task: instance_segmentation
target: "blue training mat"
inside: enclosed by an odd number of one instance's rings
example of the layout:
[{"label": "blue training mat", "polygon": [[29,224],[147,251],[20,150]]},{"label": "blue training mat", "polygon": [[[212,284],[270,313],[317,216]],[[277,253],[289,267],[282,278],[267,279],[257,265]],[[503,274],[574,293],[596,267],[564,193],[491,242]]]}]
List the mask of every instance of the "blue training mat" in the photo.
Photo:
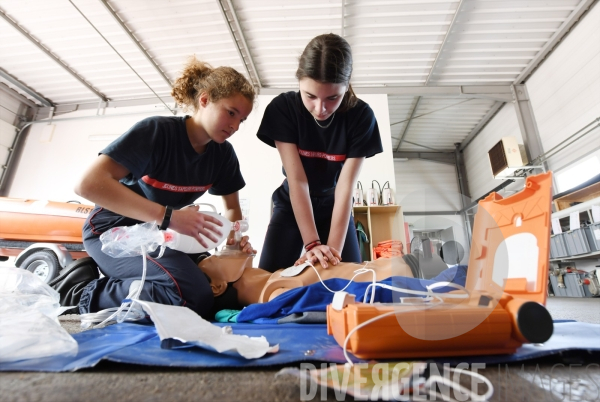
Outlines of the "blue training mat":
[{"label": "blue training mat", "polygon": [[[123,323],[72,335],[79,343],[79,353],[73,357],[56,357],[26,360],[0,364],[0,371],[37,371],[50,372],[73,371],[94,366],[102,360],[124,363],[168,367],[194,367],[199,368],[222,367],[258,367],[291,364],[306,361],[317,361],[341,363],[345,362],[342,350],[332,336],[326,335],[326,324],[275,324],[261,325],[240,323],[236,324],[216,324],[220,326],[231,325],[234,333],[252,336],[265,336],[271,345],[279,344],[280,349],[278,353],[267,355],[260,359],[248,360],[238,356],[221,354],[196,347],[169,350],[160,348],[160,341],[154,326],[128,323]],[[600,325],[571,321],[555,321],[553,337],[545,344],[537,346],[529,344],[523,345],[515,354],[457,357],[434,359],[443,362],[473,362],[491,364],[509,363],[547,356],[570,350],[600,351]],[[365,360],[352,358],[357,363]],[[393,359],[396,361],[417,359]]]}]

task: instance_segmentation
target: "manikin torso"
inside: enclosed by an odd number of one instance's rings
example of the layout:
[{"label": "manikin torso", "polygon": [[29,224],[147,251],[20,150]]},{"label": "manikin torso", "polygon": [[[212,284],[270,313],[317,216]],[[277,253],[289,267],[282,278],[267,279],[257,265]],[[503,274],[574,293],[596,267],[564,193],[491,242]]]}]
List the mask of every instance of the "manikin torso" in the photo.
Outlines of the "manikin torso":
[{"label": "manikin torso", "polygon": [[[218,258],[218,256],[212,256],[202,261],[199,266],[210,278],[212,282],[222,281],[226,283],[232,283],[237,292],[239,302],[243,305],[266,302],[289,290],[319,282],[319,278],[313,268],[308,266],[297,275],[292,277],[282,277],[283,268],[273,273],[257,268],[251,268],[251,262],[247,256],[240,256],[239,260]],[[410,268],[400,256],[392,258],[383,258],[373,261],[362,263],[343,263],[323,269],[319,263],[314,265],[322,280],[334,278],[350,279],[354,277],[355,271],[362,268],[375,270],[377,281],[396,276],[413,277]],[[356,276],[353,281],[365,282],[373,280],[373,272],[367,271]]]}]

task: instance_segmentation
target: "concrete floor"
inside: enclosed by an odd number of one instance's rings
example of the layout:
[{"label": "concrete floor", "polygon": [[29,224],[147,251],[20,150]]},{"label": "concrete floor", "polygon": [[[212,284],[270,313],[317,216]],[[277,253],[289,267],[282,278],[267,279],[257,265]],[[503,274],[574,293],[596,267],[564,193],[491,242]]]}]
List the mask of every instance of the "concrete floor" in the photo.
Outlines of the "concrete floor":
[{"label": "concrete floor", "polygon": [[546,305],[553,319],[568,319],[585,322],[600,324],[600,298],[577,298],[555,297],[548,297]]},{"label": "concrete floor", "polygon": [[[160,368],[103,362],[95,367],[70,373],[0,372],[0,401],[78,401],[90,399],[97,401],[214,401],[294,401],[301,400],[303,389],[299,379],[288,375],[276,376],[281,367],[250,370],[246,369],[206,370],[198,369]],[[479,372],[487,377],[494,385],[495,391],[491,401],[600,401],[600,366],[587,358],[583,360],[577,356],[571,354],[516,364],[489,366]],[[546,305],[554,319],[574,319],[580,321],[600,324],[600,298],[591,299],[550,297]],[[328,390],[325,395],[318,391],[312,400],[337,401],[334,391]],[[63,325],[72,333],[80,330],[77,323],[64,316]]]}]

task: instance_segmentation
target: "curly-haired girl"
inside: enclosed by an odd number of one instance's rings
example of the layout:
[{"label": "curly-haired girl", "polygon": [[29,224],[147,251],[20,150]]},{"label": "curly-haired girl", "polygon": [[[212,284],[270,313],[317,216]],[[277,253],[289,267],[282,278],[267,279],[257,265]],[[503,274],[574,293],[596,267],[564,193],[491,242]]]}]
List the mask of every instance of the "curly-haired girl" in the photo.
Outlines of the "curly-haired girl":
[{"label": "curly-haired girl", "polygon": [[[83,227],[84,247],[97,264],[104,277],[97,279],[89,272],[75,271],[61,275],[54,285],[61,295],[61,305],[77,305],[80,313],[94,312],[120,305],[130,292],[133,282],[141,277],[141,264],[138,258],[112,258],[101,251],[100,234],[114,227],[133,225],[142,222],[158,222],[161,229],[169,228],[179,233],[193,237],[206,246],[201,234],[215,241],[220,233],[218,220],[208,215],[200,213],[197,206],[188,206],[207,191],[212,194],[222,196],[227,220],[234,221],[242,218],[238,192],[245,185],[236,154],[227,139],[237,131],[240,125],[251,112],[256,93],[251,84],[237,71],[228,67],[213,67],[192,57],[174,85],[172,96],[184,108],[193,112],[191,116],[157,116],[143,119],[100,152],[99,156],[85,173],[75,189],[75,193],[97,204]],[[186,306],[201,315],[207,317],[213,304],[213,294],[208,280],[190,256],[175,250],[167,249],[159,260],[153,252],[147,256],[147,274],[140,299],[171,305]],[[246,236],[240,244],[244,252],[254,253]]]}]

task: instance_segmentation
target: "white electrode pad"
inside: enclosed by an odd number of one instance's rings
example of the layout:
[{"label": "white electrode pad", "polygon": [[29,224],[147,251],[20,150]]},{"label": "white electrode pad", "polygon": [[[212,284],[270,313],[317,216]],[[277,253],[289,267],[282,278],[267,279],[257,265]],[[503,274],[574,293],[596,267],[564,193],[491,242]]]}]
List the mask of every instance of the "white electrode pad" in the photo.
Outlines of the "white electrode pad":
[{"label": "white electrode pad", "polygon": [[298,275],[307,267],[311,266],[310,262],[306,262],[297,266],[293,266],[285,269],[279,274],[283,277],[293,277]]}]

